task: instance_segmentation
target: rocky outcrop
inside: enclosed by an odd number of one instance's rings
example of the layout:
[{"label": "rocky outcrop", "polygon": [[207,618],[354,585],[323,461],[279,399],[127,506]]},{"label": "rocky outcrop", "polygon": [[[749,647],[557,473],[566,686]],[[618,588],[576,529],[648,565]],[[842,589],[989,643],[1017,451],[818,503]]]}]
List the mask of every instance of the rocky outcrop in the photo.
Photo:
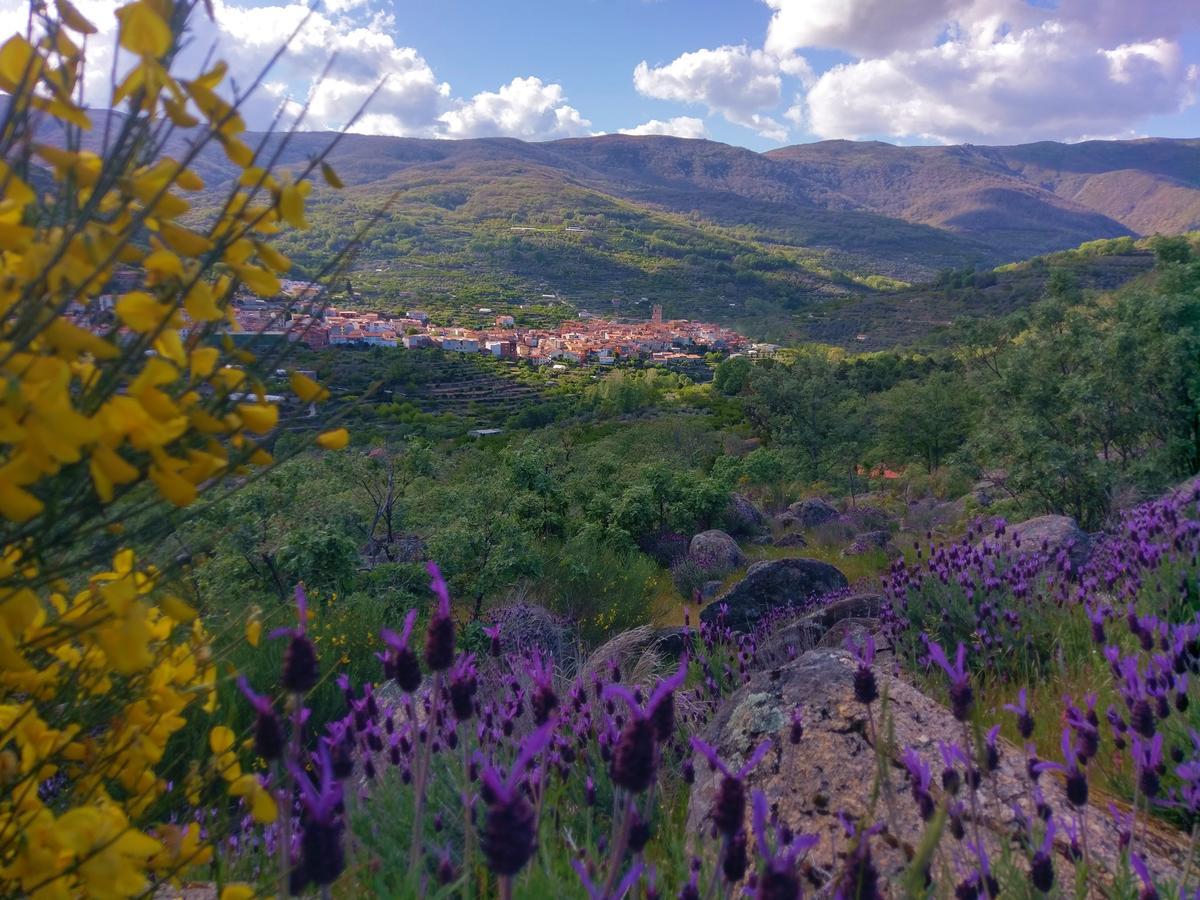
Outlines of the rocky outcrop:
[{"label": "rocky outcrop", "polygon": [[1072,517],[1058,515],[1045,515],[1007,526],[1005,533],[1000,540],[1001,548],[1009,552],[1028,553],[1046,553],[1054,557],[1061,549],[1067,549],[1072,562],[1077,569],[1085,564],[1090,556],[1092,547],[1090,538]]},{"label": "rocky outcrop", "polygon": [[821,561],[804,557],[761,561],[750,566],[745,576],[701,612],[702,621],[714,622],[725,608],[725,624],[737,631],[748,631],[767,613],[777,608],[789,606],[802,607],[814,598],[848,587],[847,579],[836,567]]},{"label": "rocky outcrop", "polygon": [[[877,665],[876,674],[881,694],[886,690],[894,743],[884,749],[892,759],[890,788],[872,812],[870,805],[878,768],[875,732],[853,690],[854,661],[845,651],[813,650],[782,666],[758,673],[720,707],[702,737],[714,746],[725,763],[737,768],[765,737],[773,741],[770,751],[747,778],[747,792],[762,790],[782,821],[797,833],[818,835],[822,841],[810,856],[813,886],[826,885],[837,876],[847,844],[838,816],[888,822],[888,834],[878,836],[870,844],[881,888],[888,896],[902,896],[899,881],[925,831],[911,796],[899,755],[911,745],[931,768],[935,776],[934,797],[940,799],[937,775],[942,769],[938,741],[961,743],[964,729],[943,706]],[[1014,805],[1030,813],[1023,752],[1001,740],[999,765],[976,795],[979,833],[994,860],[1010,842],[1014,823]],[[717,851],[711,836],[711,809],[721,776],[698,764],[688,809],[687,832],[695,837],[694,851],[711,856]],[[1086,840],[1094,865],[1111,876],[1120,858],[1118,829],[1102,798],[1094,798],[1094,807],[1085,818]],[[1187,839],[1165,830],[1152,829],[1139,843],[1151,871],[1163,880],[1178,879]],[[1041,781],[1047,802],[1056,814],[1068,808],[1062,781],[1044,774]],[[1054,861],[1059,885],[1073,883],[1065,833],[1057,836]],[[803,712],[804,732],[798,745],[789,743],[791,714],[798,708]],[[873,711],[876,725],[883,714],[878,701]],[[965,828],[976,831],[969,811]],[[947,833],[942,842],[954,842]]]},{"label": "rocky outcrop", "polygon": [[843,557],[857,556],[887,547],[890,541],[890,534],[886,531],[873,531],[860,534],[840,552]]},{"label": "rocky outcrop", "polygon": [[697,534],[690,541],[688,552],[689,559],[707,572],[718,573],[728,572],[745,564],[746,558],[736,541],[726,532],[714,529]]},{"label": "rocky outcrop", "polygon": [[762,531],[766,524],[765,516],[749,498],[742,494],[734,492],[730,495],[728,503],[722,516],[723,521],[729,531],[736,534],[753,535]]},{"label": "rocky outcrop", "polygon": [[779,522],[789,527],[804,529],[814,528],[839,518],[838,510],[826,501],[818,498],[810,498],[791,504],[779,518]]},{"label": "rocky outcrop", "polygon": [[[769,637],[759,646],[754,662],[756,669],[776,666],[818,646],[839,646],[846,632],[838,626],[847,621],[855,623],[859,629],[868,628],[877,623],[884,602],[882,595],[870,593],[858,593],[837,597],[773,629]],[[835,630],[840,636],[833,637]]]}]

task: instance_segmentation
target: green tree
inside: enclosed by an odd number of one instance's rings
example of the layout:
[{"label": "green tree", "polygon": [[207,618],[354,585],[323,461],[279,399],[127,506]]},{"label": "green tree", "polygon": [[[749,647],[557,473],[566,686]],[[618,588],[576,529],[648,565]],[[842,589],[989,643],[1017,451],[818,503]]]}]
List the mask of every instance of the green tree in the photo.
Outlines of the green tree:
[{"label": "green tree", "polygon": [[839,378],[837,365],[827,357],[814,353],[799,354],[792,365],[757,366],[752,373],[752,392],[747,401],[747,414],[759,429],[796,453],[801,475],[811,480],[823,480],[833,475],[851,471],[856,464],[867,436],[867,423],[862,413],[861,399]]},{"label": "green tree", "polygon": [[937,372],[922,380],[903,381],[879,396],[876,402],[879,449],[887,459],[897,461],[920,460],[930,473],[941,466],[949,454],[960,448],[969,435],[973,421],[974,397],[962,374]]},{"label": "green tree", "polygon": [[741,393],[749,383],[752,365],[749,359],[743,356],[732,356],[719,363],[716,368],[713,381],[714,388],[724,394],[733,396]]}]

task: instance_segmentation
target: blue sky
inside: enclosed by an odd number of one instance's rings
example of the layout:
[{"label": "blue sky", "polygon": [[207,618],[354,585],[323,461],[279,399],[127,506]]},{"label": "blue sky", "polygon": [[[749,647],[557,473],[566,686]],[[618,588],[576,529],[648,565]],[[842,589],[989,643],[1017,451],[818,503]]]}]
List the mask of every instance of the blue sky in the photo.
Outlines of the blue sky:
[{"label": "blue sky", "polygon": [[[306,128],[340,128],[380,79],[386,83],[355,131],[433,138],[508,136],[538,140],[621,131],[709,138],[759,149],[828,138],[879,139],[902,143],[990,143],[1142,136],[1200,137],[1200,0],[324,0],[247,114],[252,126],[264,126],[282,103],[291,115],[307,104]],[[217,22],[196,21],[196,56],[213,43],[243,83],[307,12],[304,0],[213,0]],[[75,0],[104,30],[92,56],[103,64],[103,37],[112,37],[112,0]],[[26,0],[0,0],[0,30],[20,27]],[[338,59],[328,80],[317,84],[313,78],[333,51]]]},{"label": "blue sky", "polygon": [[[432,64],[445,59],[452,68],[454,86],[469,94],[491,90],[522,70],[565,86],[570,103],[584,113],[598,130],[615,131],[654,119],[665,120],[679,115],[706,117],[703,105],[665,101],[642,95],[633,86],[633,72],[639,61],[661,66],[696,48],[729,45],[761,45],[772,11],[759,0],[519,0],[513,3],[445,0],[437,4],[398,0],[393,5],[398,39],[421,49]],[[706,125],[715,140],[764,148],[779,145],[716,116]],[[851,58],[837,51],[820,50],[806,54],[811,65],[823,69]]]}]

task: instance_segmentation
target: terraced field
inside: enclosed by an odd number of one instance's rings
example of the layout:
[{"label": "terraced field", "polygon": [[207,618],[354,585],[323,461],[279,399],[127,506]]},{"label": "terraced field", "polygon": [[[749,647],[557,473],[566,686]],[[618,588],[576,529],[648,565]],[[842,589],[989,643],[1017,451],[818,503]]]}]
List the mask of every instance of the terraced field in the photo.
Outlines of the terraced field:
[{"label": "terraced field", "polygon": [[460,363],[439,365],[435,363],[428,373],[429,380],[419,384],[394,388],[393,399],[398,402],[405,400],[414,404],[424,412],[437,415],[450,414],[467,420],[476,425],[499,425],[523,407],[541,401],[542,393],[532,386],[484,369],[471,370]]}]

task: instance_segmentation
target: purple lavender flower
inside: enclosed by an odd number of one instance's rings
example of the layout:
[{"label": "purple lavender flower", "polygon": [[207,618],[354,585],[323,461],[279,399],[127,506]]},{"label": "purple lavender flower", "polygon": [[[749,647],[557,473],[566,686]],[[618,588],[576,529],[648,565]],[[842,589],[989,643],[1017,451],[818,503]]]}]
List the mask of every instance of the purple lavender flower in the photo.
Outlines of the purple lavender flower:
[{"label": "purple lavender flower", "polygon": [[413,608],[406,616],[402,630],[399,634],[387,629],[381,629],[380,636],[387,648],[385,652],[378,655],[384,665],[385,676],[396,681],[403,692],[411,694],[420,686],[422,676],[417,656],[409,645],[413,629],[417,616],[417,611]]},{"label": "purple lavender flower", "polygon": [[1139,900],[1158,900],[1159,895],[1143,858],[1135,853],[1130,855],[1130,864],[1142,884],[1142,889],[1139,894]]},{"label": "purple lavender flower", "polygon": [[[494,766],[484,764],[481,771],[482,795],[488,808],[485,823],[480,835],[480,845],[490,869],[498,875],[511,877],[521,870],[531,858],[536,847],[537,827],[535,811],[520,788],[520,779],[532,761],[550,741],[554,726],[552,722],[544,725],[525,739],[514,762],[505,778]],[[476,752],[477,761],[484,763],[482,755]]]},{"label": "purple lavender flower", "polygon": [[619,684],[607,684],[602,691],[605,698],[620,697],[628,706],[630,714],[613,751],[610,769],[614,783],[634,793],[641,793],[652,784],[657,770],[659,750],[653,716],[658,706],[684,682],[687,672],[686,658],[675,674],[662,680],[646,704],[642,707],[631,690]]},{"label": "purple lavender flower", "polygon": [[985,849],[982,845],[971,842],[966,842],[966,847],[976,858],[976,867],[958,887],[955,895],[960,898],[969,897],[976,897],[982,894],[988,897],[998,897],[1000,892],[999,884],[990,869],[990,862]]},{"label": "purple lavender flower", "polygon": [[322,745],[318,752],[316,761],[320,774],[319,786],[310,779],[302,766],[292,759],[287,762],[288,769],[299,788],[301,801],[305,814],[302,821],[301,852],[301,878],[304,882],[324,886],[332,884],[346,867],[342,842],[342,823],[338,814],[342,804],[341,786],[334,775],[328,749]]},{"label": "purple lavender flower", "polygon": [[548,720],[560,703],[554,688],[553,667],[553,656],[543,660],[539,651],[534,649],[529,671],[534,684],[534,692],[530,702],[536,725],[542,725]]},{"label": "purple lavender flower", "polygon": [[239,688],[256,712],[256,719],[254,731],[255,751],[259,757],[268,762],[279,759],[282,755],[285,744],[285,739],[282,725],[269,699],[254,692],[245,676],[239,676],[237,683]]},{"label": "purple lavender flower", "polygon": [[758,745],[740,769],[733,771],[722,761],[714,748],[699,738],[693,737],[691,741],[692,747],[707,759],[714,770],[721,772],[723,777],[713,802],[711,815],[718,832],[730,837],[743,828],[746,801],[744,779],[758,764],[770,748],[771,740],[765,740]]},{"label": "purple lavender flower", "polygon": [[902,761],[910,777],[910,789],[922,820],[928,821],[932,816],[935,810],[935,804],[930,791],[932,776],[931,770],[914,748],[907,747],[902,756]]},{"label": "purple lavender flower", "polygon": [[489,627],[485,626],[483,629],[484,634],[489,638],[489,653],[493,658],[497,658],[501,656],[502,650],[500,640],[501,626],[499,624]]},{"label": "purple lavender flower", "polygon": [[1017,724],[1018,732],[1023,739],[1027,740],[1032,736],[1034,729],[1034,721],[1027,704],[1027,693],[1025,688],[1020,688],[1016,704],[1005,704],[1003,708],[1007,711],[1014,713],[1017,717]]},{"label": "purple lavender flower", "polygon": [[941,646],[925,637],[930,659],[942,669],[950,680],[950,697],[952,713],[959,721],[967,721],[970,717],[973,704],[973,694],[966,668],[966,653],[964,645],[960,642],[957,648],[955,663],[951,666]]},{"label": "purple lavender flower", "polygon": [[1000,725],[995,725],[985,733],[984,750],[984,762],[987,773],[992,773],[999,767],[1000,755],[997,739],[1000,731]]},{"label": "purple lavender flower", "polygon": [[878,697],[878,690],[875,676],[871,668],[875,657],[875,646],[873,637],[868,635],[863,643],[854,643],[848,635],[846,639],[846,646],[854,656],[858,664],[854,677],[854,691],[856,700],[865,705],[871,705]]},{"label": "purple lavender flower", "polygon": [[319,674],[317,657],[312,643],[307,636],[307,598],[303,585],[297,584],[295,591],[295,599],[299,623],[295,629],[284,628],[275,630],[270,636],[275,637],[290,635],[289,643],[284,655],[281,683],[287,692],[299,694],[306,693],[316,685]]},{"label": "purple lavender flower", "polygon": [[1070,728],[1063,728],[1061,741],[1064,763],[1042,762],[1037,764],[1037,772],[1057,771],[1063,774],[1066,780],[1066,794],[1070,803],[1079,809],[1087,805],[1088,797],[1088,783],[1086,773],[1081,766],[1073,744]]},{"label": "purple lavender flower", "polygon": [[1163,743],[1163,735],[1159,733],[1147,742],[1138,737],[1133,738],[1132,756],[1138,771],[1139,786],[1143,794],[1150,799],[1157,797],[1161,785],[1158,770],[1163,761],[1162,749]]},{"label": "purple lavender flower", "polygon": [[474,716],[475,710],[474,700],[478,685],[477,670],[474,663],[475,654],[470,653],[459,656],[451,670],[448,690],[451,710],[455,718],[460,721],[468,721]]},{"label": "purple lavender flower", "polygon": [[755,790],[752,795],[753,815],[753,827],[758,849],[758,854],[763,866],[758,878],[755,895],[758,900],[797,900],[801,895],[801,885],[796,871],[797,861],[820,841],[817,835],[800,835],[786,839],[782,829],[776,825],[774,848],[768,838],[768,803],[763,791]]},{"label": "purple lavender flower", "polygon": [[426,637],[425,662],[434,673],[450,668],[454,658],[455,632],[448,587],[436,563],[431,561],[426,564],[431,580],[430,588],[438,598],[438,604],[430,618]]},{"label": "purple lavender flower", "polygon": [[1036,890],[1047,893],[1052,889],[1054,883],[1055,875],[1053,860],[1053,845],[1055,830],[1053,819],[1046,821],[1043,839],[1038,849],[1033,855],[1030,862],[1030,882]]},{"label": "purple lavender flower", "polygon": [[882,824],[876,824],[860,832],[856,825],[848,820],[843,814],[839,813],[839,819],[848,839],[852,842],[852,849],[846,854],[844,866],[835,885],[834,894],[836,900],[877,900],[881,895],[879,891],[879,873],[874,865],[870,847],[870,837],[882,830]]},{"label": "purple lavender flower", "polygon": [[793,745],[799,744],[803,736],[803,721],[802,708],[798,705],[793,711],[791,717],[789,733],[789,742]]}]

